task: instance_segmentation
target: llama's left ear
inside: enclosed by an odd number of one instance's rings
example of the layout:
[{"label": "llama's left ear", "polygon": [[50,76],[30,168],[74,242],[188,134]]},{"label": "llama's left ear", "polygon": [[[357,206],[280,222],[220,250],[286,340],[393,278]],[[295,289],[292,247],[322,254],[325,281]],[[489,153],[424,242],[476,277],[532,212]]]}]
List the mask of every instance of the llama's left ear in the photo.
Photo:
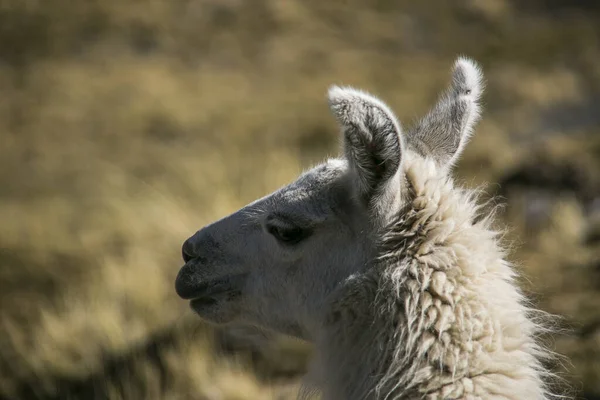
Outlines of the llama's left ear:
[{"label": "llama's left ear", "polygon": [[471,135],[480,115],[479,99],[483,90],[483,77],[479,67],[474,61],[460,56],[455,62],[452,75],[452,83],[445,93],[441,96],[432,110],[412,129],[407,139],[412,147],[424,156],[433,158],[440,166],[445,167],[451,166],[459,157]]},{"label": "llama's left ear", "polygon": [[344,151],[352,172],[358,195],[365,205],[377,207],[378,200],[383,196],[394,195],[394,187],[397,183],[396,174],[400,167],[402,156],[402,141],[400,135],[400,126],[393,112],[380,100],[364,92],[350,88],[344,88],[335,86],[330,88],[328,95],[330,107],[342,129],[344,140]]}]

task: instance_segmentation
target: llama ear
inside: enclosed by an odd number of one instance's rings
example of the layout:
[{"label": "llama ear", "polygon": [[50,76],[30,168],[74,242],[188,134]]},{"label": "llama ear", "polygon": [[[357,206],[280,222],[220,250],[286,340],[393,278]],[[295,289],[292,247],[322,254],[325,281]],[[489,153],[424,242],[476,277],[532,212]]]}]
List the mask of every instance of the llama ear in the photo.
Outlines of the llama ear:
[{"label": "llama ear", "polygon": [[451,166],[459,157],[470,137],[479,118],[480,112],[479,98],[483,90],[483,77],[479,67],[474,61],[460,56],[455,62],[452,75],[452,83],[445,93],[441,95],[433,109],[412,129],[408,139],[412,147],[424,156],[433,157],[440,166]]},{"label": "llama ear", "polygon": [[376,98],[364,92],[350,88],[333,86],[328,93],[330,108],[341,127],[344,139],[344,153],[355,176],[357,190],[360,197],[366,204],[370,205],[374,197],[384,194],[390,182],[394,181],[401,162],[401,147],[400,126],[393,113],[385,104]]}]

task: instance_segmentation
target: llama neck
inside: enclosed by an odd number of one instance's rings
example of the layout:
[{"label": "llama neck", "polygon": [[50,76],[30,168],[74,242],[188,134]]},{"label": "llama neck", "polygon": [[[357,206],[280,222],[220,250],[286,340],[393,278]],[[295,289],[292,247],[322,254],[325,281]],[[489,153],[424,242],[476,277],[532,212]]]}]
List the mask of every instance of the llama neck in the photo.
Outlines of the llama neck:
[{"label": "llama neck", "polygon": [[477,207],[470,192],[452,188],[450,180],[423,175],[424,166],[418,166],[418,174],[407,173],[411,187],[409,204],[383,236],[380,255],[367,272],[348,281],[333,303],[327,318],[325,331],[317,343],[317,351],[320,355],[314,373],[324,372],[324,399],[348,399],[472,398],[543,399],[547,397],[540,377],[542,369],[538,360],[544,353],[533,339],[538,328],[528,317],[530,310],[525,307],[523,297],[513,282],[514,274],[485,218],[476,221]]},{"label": "llama neck", "polygon": [[[344,293],[336,300],[327,318],[325,331],[316,339],[316,358],[313,363],[310,375],[314,384],[322,390],[324,400],[358,399],[373,399],[386,398],[386,394],[380,390],[379,386],[386,370],[391,367],[393,352],[389,344],[392,339],[389,329],[381,330],[382,324],[392,324],[396,319],[392,314],[385,321],[375,307],[368,309],[363,305],[375,305],[375,291],[365,290],[366,287],[374,288],[378,283],[369,276],[355,278],[343,288]],[[363,306],[358,307],[355,302],[357,298]]]}]

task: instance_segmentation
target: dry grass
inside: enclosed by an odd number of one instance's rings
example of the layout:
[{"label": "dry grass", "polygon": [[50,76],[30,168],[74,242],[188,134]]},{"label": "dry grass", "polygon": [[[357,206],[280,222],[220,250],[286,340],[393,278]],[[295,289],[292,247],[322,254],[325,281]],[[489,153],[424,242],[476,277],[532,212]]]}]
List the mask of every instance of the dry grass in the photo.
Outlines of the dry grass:
[{"label": "dry grass", "polygon": [[[446,80],[455,54],[465,53],[481,61],[488,79],[485,119],[459,167],[459,174],[470,184],[501,182],[528,165],[532,153],[544,155],[537,167],[561,162],[583,172],[585,188],[552,189],[542,218],[528,223],[531,186],[507,185],[508,219],[521,245],[517,254],[544,309],[564,315],[576,334],[557,339],[557,349],[571,356],[573,385],[600,396],[599,294],[598,223],[599,120],[594,110],[600,87],[598,40],[600,14],[592,2],[586,10],[568,8],[567,3],[534,1],[525,9],[510,0],[447,2],[380,1],[376,3],[256,0],[134,1],[0,0],[0,242],[0,398],[133,398],[264,399],[290,396],[306,362],[307,347],[283,341],[249,359],[248,350],[228,359],[213,354],[213,331],[201,325],[174,294],[173,281],[180,264],[179,244],[197,228],[282,185],[311,163],[337,151],[337,133],[324,101],[325,88],[332,83],[356,84],[377,93],[396,109],[405,124],[425,110]],[[585,189],[594,199],[576,197]]]}]

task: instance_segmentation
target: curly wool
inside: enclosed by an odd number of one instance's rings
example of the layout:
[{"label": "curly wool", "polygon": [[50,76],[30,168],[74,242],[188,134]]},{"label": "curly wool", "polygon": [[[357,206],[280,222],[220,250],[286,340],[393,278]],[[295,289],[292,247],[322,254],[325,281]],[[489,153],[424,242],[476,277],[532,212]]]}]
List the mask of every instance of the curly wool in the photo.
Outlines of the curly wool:
[{"label": "curly wool", "polygon": [[[551,397],[544,384],[544,369],[540,363],[548,354],[534,339],[544,328],[533,320],[534,309],[530,309],[514,281],[516,275],[499,243],[498,232],[491,229],[493,214],[481,216],[476,191],[454,188],[452,181],[429,160],[414,155],[405,161],[406,184],[404,195],[406,205],[393,222],[384,229],[381,236],[380,255],[364,274],[347,283],[343,293],[336,299],[332,308],[337,315],[320,345],[327,345],[327,358],[319,360],[325,378],[353,386],[354,399],[546,399]],[[341,371],[327,371],[332,365],[343,366]],[[325,398],[336,398],[334,393]]]}]

